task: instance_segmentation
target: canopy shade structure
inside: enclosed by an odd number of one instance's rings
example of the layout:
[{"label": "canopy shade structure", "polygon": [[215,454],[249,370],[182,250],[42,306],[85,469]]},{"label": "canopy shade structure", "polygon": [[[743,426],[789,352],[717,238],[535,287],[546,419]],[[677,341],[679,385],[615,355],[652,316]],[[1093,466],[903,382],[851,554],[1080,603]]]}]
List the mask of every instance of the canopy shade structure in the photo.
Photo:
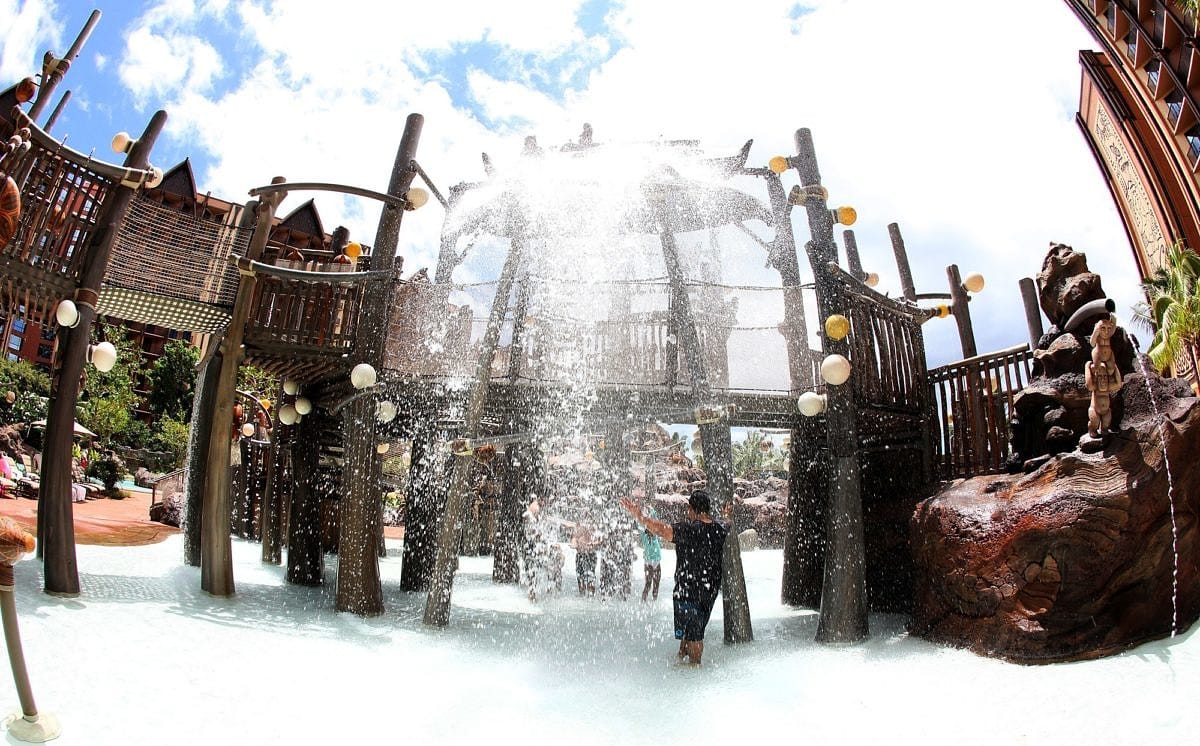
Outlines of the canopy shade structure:
[{"label": "canopy shade structure", "polygon": [[[89,437],[96,437],[96,434],[76,421],[73,424],[73,431],[74,435]],[[45,428],[47,424],[47,420],[38,420],[29,424],[33,427],[38,427]]]}]

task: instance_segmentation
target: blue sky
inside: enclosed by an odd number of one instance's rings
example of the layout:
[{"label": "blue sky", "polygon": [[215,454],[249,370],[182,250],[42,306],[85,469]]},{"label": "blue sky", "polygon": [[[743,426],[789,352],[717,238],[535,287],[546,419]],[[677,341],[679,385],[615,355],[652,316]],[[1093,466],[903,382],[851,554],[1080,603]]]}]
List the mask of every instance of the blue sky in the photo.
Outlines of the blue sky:
[{"label": "blue sky", "polygon": [[[813,129],[824,181],[836,203],[854,204],[860,216],[855,228],[867,268],[883,275],[882,289],[899,292],[885,225],[900,222],[920,292],[944,290],[946,264],[986,274],[989,286],[972,304],[980,350],[1002,349],[1026,338],[1017,281],[1037,272],[1050,240],[1085,250],[1124,320],[1137,295],[1132,255],[1103,180],[1074,121],[1079,89],[1078,49],[1096,47],[1065,4],[1028,0],[999,14],[985,5],[949,0],[897,4],[857,0],[766,0],[729,7],[668,0],[656,3],[612,0],[495,3],[482,0],[444,0],[405,17],[404,6],[345,0],[332,5],[305,0],[111,3],[61,87],[75,96],[55,131],[73,147],[115,161],[107,143],[119,129],[136,135],[158,107],[171,117],[152,159],[164,167],[190,156],[200,189],[237,202],[279,173],[294,181],[334,181],[378,188],[385,186],[405,114],[420,110],[427,119],[418,159],[442,187],[482,178],[481,151],[501,164],[514,160],[527,134],[549,147],[575,139],[586,121],[605,142],[691,137],[715,154],[730,153],[752,137],[751,166],[790,150],[796,127]],[[0,2],[0,26],[12,29],[0,50],[0,75],[12,82],[36,70],[45,49],[63,54],[93,7],[82,2]],[[406,221],[400,251],[412,269],[432,264],[441,223],[440,207]],[[344,223],[361,233],[371,231],[375,219],[353,203],[317,201],[327,226]],[[959,357],[952,322],[925,326],[933,366]]]}]

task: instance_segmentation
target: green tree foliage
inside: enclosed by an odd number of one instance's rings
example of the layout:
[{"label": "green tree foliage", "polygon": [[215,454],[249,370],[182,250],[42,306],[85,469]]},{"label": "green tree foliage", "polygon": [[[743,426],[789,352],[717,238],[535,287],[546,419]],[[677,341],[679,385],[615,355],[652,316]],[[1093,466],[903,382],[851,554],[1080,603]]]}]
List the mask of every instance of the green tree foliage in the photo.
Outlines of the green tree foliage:
[{"label": "green tree foliage", "polygon": [[147,406],[157,421],[167,417],[184,424],[190,421],[199,351],[196,347],[180,340],[173,340],[166,345],[161,356],[155,362],[148,375],[149,392]]},{"label": "green tree foliage", "polygon": [[127,437],[135,434],[129,432],[138,398],[134,390],[133,372],[141,367],[141,351],[133,344],[119,327],[104,325],[104,337],[117,348],[117,362],[110,372],[102,373],[90,365],[85,368],[85,379],[77,412],[79,422],[94,432],[103,441],[125,443]]},{"label": "green tree foliage", "polygon": [[174,465],[177,467],[182,465],[186,456],[189,434],[189,426],[181,420],[168,416],[159,419],[154,426],[156,430],[150,444],[153,449],[170,453],[174,459]]},{"label": "green tree foliage", "polygon": [[239,368],[237,389],[253,394],[260,399],[267,399],[274,405],[274,396],[282,383],[277,376],[261,369],[248,365],[243,365]]},{"label": "green tree foliage", "polygon": [[1182,356],[1186,355],[1192,365],[1192,385],[1199,385],[1196,348],[1200,341],[1200,292],[1196,289],[1200,278],[1200,256],[1179,242],[1168,250],[1165,264],[1141,284],[1149,301],[1134,308],[1135,318],[1143,327],[1152,327],[1155,331],[1153,341],[1147,353],[1152,363],[1162,372]]},{"label": "green tree foliage", "polygon": [[786,468],[785,451],[775,446],[773,441],[759,430],[749,430],[746,438],[733,444],[733,459],[734,473],[735,477],[751,479],[759,477],[766,473],[781,471]]},{"label": "green tree foliage", "polygon": [[[47,416],[50,381],[49,376],[27,361],[12,361],[5,359],[0,361],[0,425],[29,422],[43,419]],[[7,402],[7,394],[11,391],[15,397],[13,402]]]}]

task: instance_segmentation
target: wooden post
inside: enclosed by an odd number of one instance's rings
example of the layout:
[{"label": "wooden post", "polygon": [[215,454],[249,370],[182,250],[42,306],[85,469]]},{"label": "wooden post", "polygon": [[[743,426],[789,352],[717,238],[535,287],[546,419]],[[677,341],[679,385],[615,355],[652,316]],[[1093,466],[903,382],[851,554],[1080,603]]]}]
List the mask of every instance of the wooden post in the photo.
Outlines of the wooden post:
[{"label": "wooden post", "polygon": [[[41,85],[36,98],[32,104],[28,114],[31,120],[35,122],[48,103],[54,91],[63,78],[73,60],[77,58],[82,48],[99,20],[101,14],[98,9],[94,9],[91,13],[88,20],[63,58],[57,60],[50,51],[45,56],[44,61]],[[48,131],[49,127],[44,128]]]},{"label": "wooden post", "polygon": [[[811,469],[797,470],[795,463],[811,464],[816,462],[815,431],[794,414],[795,420],[791,432],[792,442],[787,521],[781,596],[783,603],[815,607],[822,583],[821,572],[824,561],[824,513],[822,501],[813,496],[823,494],[825,482]],[[791,209],[779,175],[769,171],[766,175],[769,196],[777,232],[770,256],[772,264],[780,274],[784,289],[785,339],[787,347],[791,393],[795,395],[816,385],[813,379],[813,356],[809,343],[798,255],[790,215]]]},{"label": "wooden post", "polygon": [[887,226],[892,245],[904,298],[911,302],[916,302],[916,293],[910,266],[904,242],[897,223],[892,223]]},{"label": "wooden post", "polygon": [[[278,565],[282,563],[282,548],[280,498],[281,489],[279,482],[284,462],[284,447],[281,441],[283,430],[278,414],[280,406],[276,405],[271,414],[272,424],[269,449],[266,460],[265,483],[261,499],[261,559],[263,563]],[[275,402],[282,402],[283,392],[281,387],[275,394]]]},{"label": "wooden post", "polygon": [[[671,290],[673,320],[689,371],[694,402],[699,405],[710,405],[711,388],[686,287],[675,241],[667,220],[661,219],[660,239]],[[731,433],[727,418],[723,418],[719,423],[699,425],[705,456],[705,468],[715,515],[721,515],[720,509],[734,500]],[[728,577],[730,585],[722,585],[725,642],[745,642],[754,639],[743,573],[731,572]],[[735,563],[739,572],[741,567],[740,548],[735,538],[732,549],[727,545],[722,564],[724,577],[727,563]]]},{"label": "wooden post", "polygon": [[409,408],[413,416],[413,427],[402,566],[401,571],[401,589],[405,591],[428,592],[432,565],[430,548],[433,544],[434,535],[428,529],[436,520],[439,489],[437,483],[440,453],[435,448],[435,431],[432,420],[437,415],[433,409],[420,406],[416,400],[410,400]]},{"label": "wooden post", "polygon": [[866,280],[866,274],[863,269],[854,231],[850,229],[845,229],[842,234],[846,252],[847,264],[848,269],[852,276],[859,280]]},{"label": "wooden post", "polygon": [[312,484],[320,455],[320,446],[317,432],[318,420],[310,415],[293,426],[297,430],[290,446],[293,478],[291,510],[288,522],[287,582],[314,587],[322,583],[324,558],[321,542],[321,529],[322,515],[320,498]]},{"label": "wooden post", "polygon": [[[75,415],[79,386],[90,344],[91,325],[95,319],[100,287],[117,234],[124,220],[134,193],[132,189],[113,185],[102,221],[103,229],[95,232],[73,297],[80,316],[75,328],[59,328],[59,363],[57,383],[50,402],[46,428],[38,511],[38,552],[44,561],[44,588],[47,593],[71,596],[79,594],[79,588],[71,498],[72,474],[72,451]],[[158,111],[153,115],[144,132],[130,150],[124,165],[136,169],[146,169],[150,152],[166,121],[166,112]]]},{"label": "wooden post", "polygon": [[963,285],[957,265],[949,265],[947,269],[947,277],[950,285],[951,311],[955,319],[959,335],[962,352],[964,360],[978,355],[969,308],[969,294]]},{"label": "wooden post", "polygon": [[527,471],[532,465],[532,461],[539,456],[535,448],[527,444],[511,443],[506,448],[503,481],[503,487],[499,500],[493,569],[493,581],[497,583],[518,583],[520,573],[520,549],[522,525],[521,518],[525,506],[529,501]]},{"label": "wooden post", "polygon": [[[380,484],[383,464],[376,451],[375,396],[360,396],[343,409],[344,456],[343,489],[339,512],[339,557],[335,606],[340,611],[349,611],[364,616],[377,615],[383,612],[382,591],[379,573],[379,537],[382,532]],[[409,114],[389,181],[387,195],[400,198],[406,195],[416,174],[414,159],[423,124],[421,114]],[[385,204],[378,225],[371,259],[373,271],[395,271],[396,251],[404,209]],[[353,362],[366,362],[378,369],[383,366],[386,325],[384,319],[364,318],[357,323]],[[393,284],[389,283],[371,283],[364,289],[362,306],[369,313],[382,314]]]},{"label": "wooden post", "polygon": [[[183,516],[184,560],[187,565],[199,567],[201,562],[201,539],[202,511],[205,483],[207,456],[213,418],[217,380],[221,365],[221,356],[218,351],[201,361],[197,375],[188,448],[185,492],[186,496],[186,506]],[[219,336],[215,335],[208,344],[219,346]]]},{"label": "wooden post", "polygon": [[[256,226],[245,255],[238,260],[239,284],[227,332],[221,343],[221,367],[218,375],[206,467],[201,560],[201,588],[212,595],[227,596],[234,593],[230,536],[230,437],[238,371],[243,353],[242,342],[256,283],[255,273],[249,268],[249,262],[261,256],[270,234],[275,209],[287,192],[271,192],[248,210],[256,219]],[[280,185],[286,180],[276,176],[271,183]]]},{"label": "wooden post", "polygon": [[[423,620],[426,625],[444,627],[448,622],[463,510],[470,487],[469,478],[473,456],[455,456],[447,499],[439,530],[435,560]],[[516,275],[524,250],[522,238],[512,240],[512,245],[500,276],[484,336],[481,342],[474,383],[470,393],[463,429],[463,437],[470,439],[478,436],[488,391],[491,369]]]},{"label": "wooden post", "polygon": [[[865,577],[865,555],[860,487],[860,468],[857,450],[857,404],[852,381],[840,386],[826,385],[828,442],[833,464],[827,516],[827,551],[817,640],[823,642],[854,642],[867,637],[868,629]],[[805,202],[812,239],[807,246],[814,275],[818,309],[822,320],[835,313],[849,314],[829,265],[836,257],[833,241],[833,218],[825,200],[816,194]],[[797,153],[795,163],[802,186],[820,185],[820,176],[810,131],[801,128],[795,135]],[[823,337],[825,352],[850,357],[849,338],[839,340]]]},{"label": "wooden post", "polygon": [[1031,348],[1036,350],[1044,333],[1037,291],[1034,280],[1030,278],[1022,278],[1019,282],[1020,289],[1023,301]]}]

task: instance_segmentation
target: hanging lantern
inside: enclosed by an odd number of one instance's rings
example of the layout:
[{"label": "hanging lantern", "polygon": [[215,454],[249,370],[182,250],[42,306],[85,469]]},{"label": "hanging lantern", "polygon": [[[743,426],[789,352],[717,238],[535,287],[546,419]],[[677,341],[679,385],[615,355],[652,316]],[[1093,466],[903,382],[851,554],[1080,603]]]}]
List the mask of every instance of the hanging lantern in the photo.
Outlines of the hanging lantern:
[{"label": "hanging lantern", "polygon": [[845,357],[839,354],[831,354],[822,361],[820,370],[823,380],[832,385],[840,385],[844,383],[849,379],[851,371],[851,364]]},{"label": "hanging lantern", "polygon": [[797,402],[798,408],[802,415],[809,417],[817,416],[825,411],[827,406],[827,396],[810,391],[800,395]]},{"label": "hanging lantern", "polygon": [[833,340],[842,340],[847,336],[850,330],[850,322],[846,316],[839,314],[833,314],[826,319],[824,325],[826,335]]},{"label": "hanging lantern", "polygon": [[352,385],[357,389],[364,389],[375,385],[377,378],[376,370],[369,363],[358,363],[352,370],[350,376]]}]

